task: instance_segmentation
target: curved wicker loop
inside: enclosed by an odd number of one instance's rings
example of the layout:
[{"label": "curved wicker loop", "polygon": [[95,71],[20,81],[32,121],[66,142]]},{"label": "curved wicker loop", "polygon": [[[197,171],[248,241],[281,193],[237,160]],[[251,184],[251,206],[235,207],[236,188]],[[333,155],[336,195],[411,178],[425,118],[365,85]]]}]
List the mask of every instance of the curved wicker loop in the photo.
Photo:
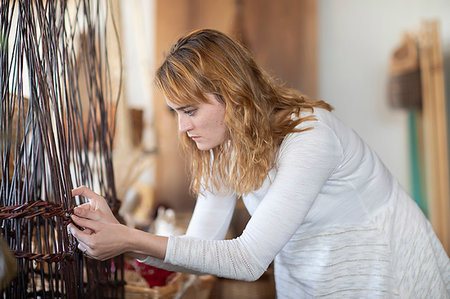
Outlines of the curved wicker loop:
[{"label": "curved wicker loop", "polygon": [[17,259],[18,258],[19,258],[31,260],[38,262],[55,263],[60,262],[65,259],[72,260],[74,259],[75,252],[71,250],[71,251],[52,254],[47,254],[29,253],[18,251],[14,251],[13,253]]},{"label": "curved wicker loop", "polygon": [[64,209],[62,205],[60,205],[46,201],[38,200],[39,201],[28,202],[21,205],[0,207],[0,220],[7,220],[19,218],[24,218],[28,219],[34,217],[39,216],[43,217],[47,219],[57,216],[58,217],[62,217],[65,223],[71,221],[70,216],[73,212],[73,208],[71,209]]},{"label": "curved wicker loop", "polygon": [[[28,219],[39,216],[48,219],[54,217],[62,217],[65,226],[72,222],[70,216],[73,212],[73,209],[64,209],[62,205],[40,200],[37,201],[29,202],[21,205],[0,207],[0,220],[8,220],[20,218]],[[38,262],[56,263],[66,259],[73,260],[75,253],[73,249],[66,252],[54,253],[30,253],[21,251],[13,250],[13,254],[17,258],[32,260]]]}]

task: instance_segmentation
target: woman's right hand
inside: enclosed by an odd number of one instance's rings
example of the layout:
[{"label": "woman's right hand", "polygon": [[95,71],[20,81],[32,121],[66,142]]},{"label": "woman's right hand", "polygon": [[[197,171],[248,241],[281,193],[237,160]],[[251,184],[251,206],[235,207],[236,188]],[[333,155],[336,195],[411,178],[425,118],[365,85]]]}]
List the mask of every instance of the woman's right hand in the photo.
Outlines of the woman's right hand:
[{"label": "woman's right hand", "polygon": [[83,186],[72,190],[73,197],[80,195],[87,198],[89,202],[76,207],[71,218],[76,225],[72,224],[68,224],[68,230],[78,241],[78,248],[88,256],[100,260],[105,260],[123,253],[127,252],[137,258],[143,259],[149,255],[159,259],[164,260],[167,247],[168,237],[157,236],[122,225],[114,216],[105,199],[88,188]]},{"label": "woman's right hand", "polygon": [[118,224],[119,222],[114,216],[112,212],[105,199],[101,196],[97,194],[86,186],[82,186],[72,190],[72,196],[84,196],[90,201],[74,208],[74,214],[79,217],[86,218],[100,222],[107,223],[111,223]]}]

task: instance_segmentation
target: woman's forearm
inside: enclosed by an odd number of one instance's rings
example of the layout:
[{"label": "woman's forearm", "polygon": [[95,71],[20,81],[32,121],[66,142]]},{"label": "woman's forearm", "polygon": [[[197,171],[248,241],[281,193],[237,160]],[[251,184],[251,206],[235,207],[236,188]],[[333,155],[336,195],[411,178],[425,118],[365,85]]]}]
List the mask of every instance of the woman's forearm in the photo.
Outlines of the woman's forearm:
[{"label": "woman's forearm", "polygon": [[165,237],[154,235],[135,229],[131,229],[130,238],[128,238],[127,245],[128,248],[127,255],[137,259],[147,264],[170,271],[182,272],[200,275],[206,274],[194,270],[170,264],[164,262],[168,239],[169,238]]},{"label": "woman's forearm", "polygon": [[154,235],[140,230],[134,229],[130,229],[129,235],[125,237],[126,241],[126,247],[128,254],[136,258],[141,259],[145,259],[148,255],[159,259],[164,260],[167,246],[168,238],[166,237]]}]

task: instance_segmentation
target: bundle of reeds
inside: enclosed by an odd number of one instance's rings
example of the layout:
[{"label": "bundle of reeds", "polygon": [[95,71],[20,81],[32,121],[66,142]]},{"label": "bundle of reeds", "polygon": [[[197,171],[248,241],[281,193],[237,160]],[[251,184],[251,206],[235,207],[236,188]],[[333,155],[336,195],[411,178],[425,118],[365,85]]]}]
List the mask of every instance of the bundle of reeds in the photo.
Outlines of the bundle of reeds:
[{"label": "bundle of reeds", "polygon": [[106,45],[106,19],[110,17],[108,2],[92,0],[61,1],[2,0],[0,7],[0,137],[1,165],[0,188],[0,211],[1,233],[17,259],[17,276],[1,293],[1,298],[123,298],[123,257],[101,262],[88,259],[77,249],[76,240],[67,233],[67,225],[70,221],[70,214],[75,205],[81,204],[86,199],[71,197],[71,191],[74,186],[86,185],[105,196],[113,211],[118,212],[119,202],[116,197],[112,159],[116,97],[112,91],[108,63],[108,53]]}]

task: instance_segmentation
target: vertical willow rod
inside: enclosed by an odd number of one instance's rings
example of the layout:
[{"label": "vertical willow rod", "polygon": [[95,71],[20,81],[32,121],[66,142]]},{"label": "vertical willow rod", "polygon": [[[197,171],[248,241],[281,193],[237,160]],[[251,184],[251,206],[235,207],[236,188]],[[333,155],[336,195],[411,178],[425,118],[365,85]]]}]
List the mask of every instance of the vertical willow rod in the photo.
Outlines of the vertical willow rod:
[{"label": "vertical willow rod", "polygon": [[[72,199],[71,190],[74,186],[86,185],[104,195],[115,213],[121,204],[116,197],[112,159],[115,113],[120,92],[121,83],[115,99],[111,80],[106,39],[108,18],[112,17],[108,1],[98,0],[49,1],[17,0],[0,0],[0,151],[1,174],[0,179],[0,212],[1,234],[16,256],[19,271],[16,279],[0,293],[2,298],[122,298],[124,294],[123,287],[123,257],[101,262],[87,259],[78,250],[76,240],[66,232],[73,206],[85,202],[84,198]],[[117,30],[112,19],[113,28],[118,46]]]}]

